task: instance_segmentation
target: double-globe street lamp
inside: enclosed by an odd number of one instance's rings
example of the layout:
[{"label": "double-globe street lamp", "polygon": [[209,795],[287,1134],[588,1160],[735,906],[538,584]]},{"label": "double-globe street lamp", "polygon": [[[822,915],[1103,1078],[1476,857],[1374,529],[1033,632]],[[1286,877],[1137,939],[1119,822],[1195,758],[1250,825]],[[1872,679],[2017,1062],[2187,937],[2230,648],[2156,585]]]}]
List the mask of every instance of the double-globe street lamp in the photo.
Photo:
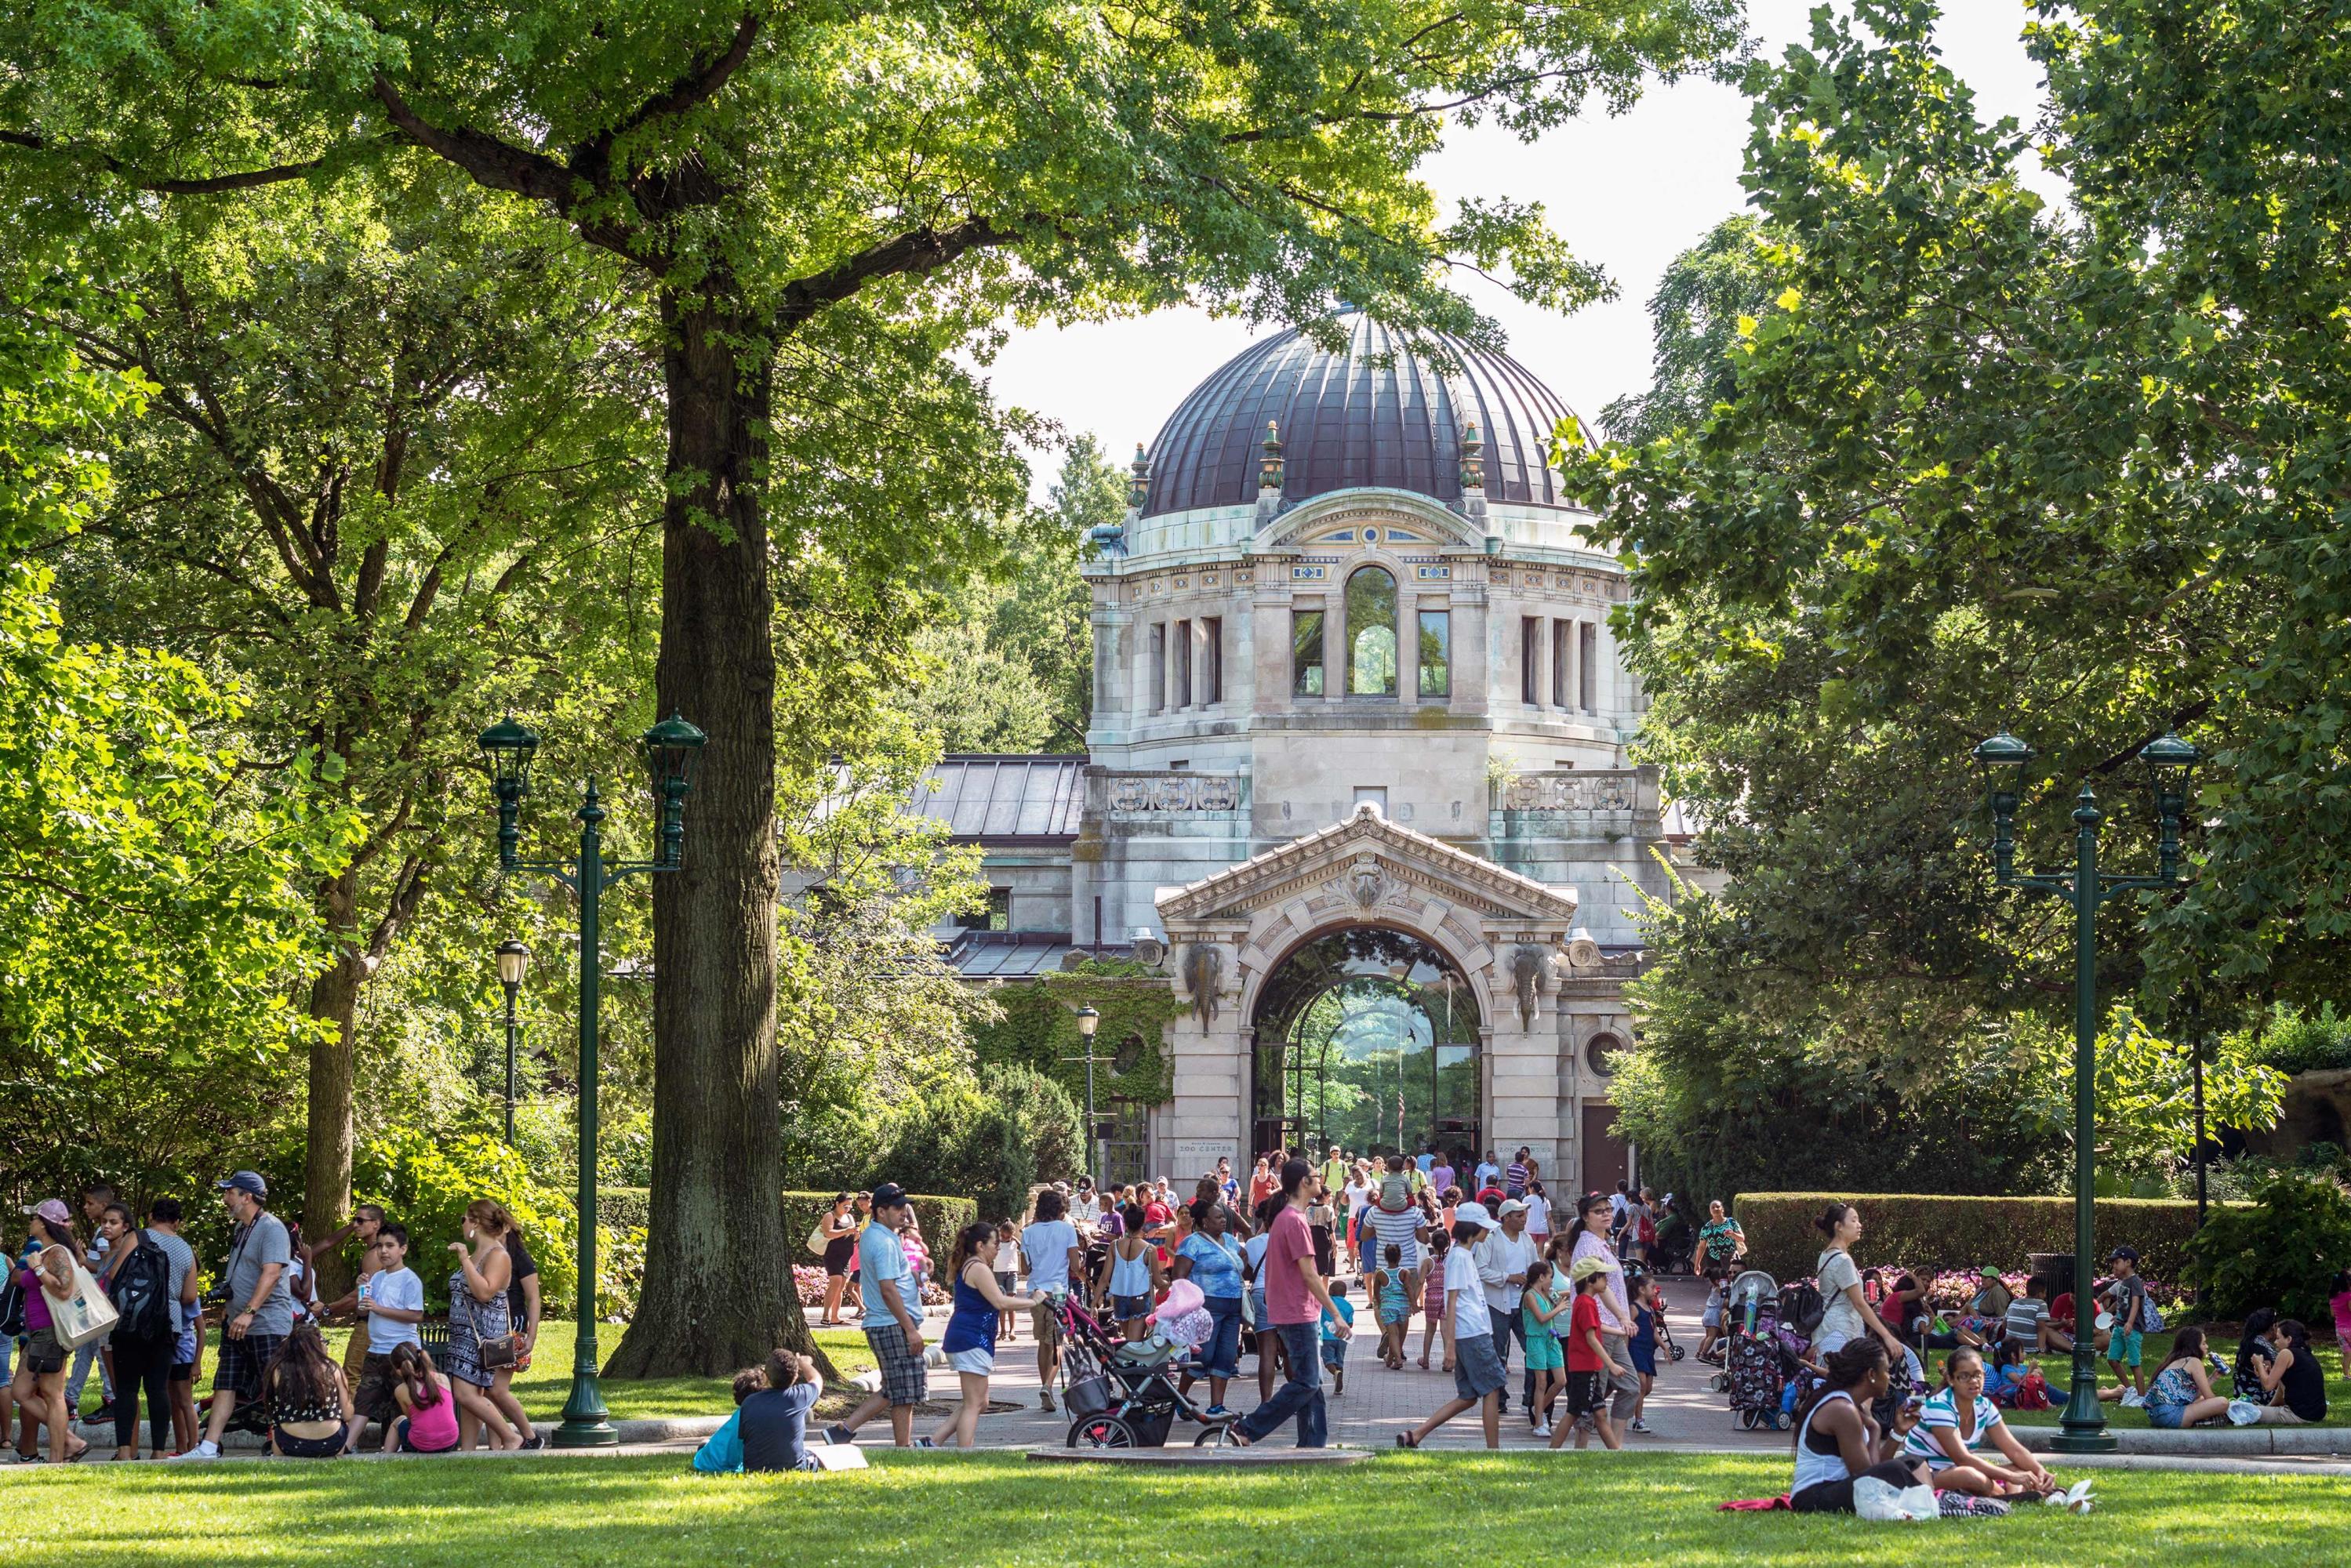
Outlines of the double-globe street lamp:
[{"label": "double-globe street lamp", "polygon": [[2064,1452],[2111,1451],[2117,1444],[2106,1428],[2098,1398],[2093,1332],[2095,1045],[2098,1021],[2095,968],[2095,928],[2097,907],[2107,898],[2125,892],[2180,887],[2180,827],[2199,751],[2175,734],[2168,733],[2139,749],[2159,821],[2158,871],[2154,876],[2110,875],[2097,870],[2097,841],[2102,817],[2090,785],[2083,784],[2072,818],[2077,828],[2075,865],[2069,873],[2017,873],[2014,863],[2013,827],[2025,770],[2038,755],[2030,745],[2004,731],[1980,742],[1972,754],[1985,773],[1995,827],[1993,852],[1997,884],[2064,899],[2074,908],[2075,934],[2074,1186],[2075,1217],[2072,1389],[2053,1447]]},{"label": "double-globe street lamp", "polygon": [[[570,1392],[552,1442],[558,1448],[614,1446],[619,1440],[601,1393],[596,1326],[596,1260],[601,894],[632,873],[674,872],[682,868],[684,805],[705,735],[677,714],[645,731],[640,741],[657,798],[657,858],[647,862],[606,863],[601,847],[601,825],[606,817],[593,779],[587,781],[576,819],[581,826],[578,852],[570,861],[527,863],[519,859],[519,818],[540,737],[510,716],[483,732],[477,740],[489,763],[497,803],[500,870],[546,875],[573,889],[580,900],[578,1296],[574,1364]],[[507,954],[501,948],[501,981],[505,982]]]}]

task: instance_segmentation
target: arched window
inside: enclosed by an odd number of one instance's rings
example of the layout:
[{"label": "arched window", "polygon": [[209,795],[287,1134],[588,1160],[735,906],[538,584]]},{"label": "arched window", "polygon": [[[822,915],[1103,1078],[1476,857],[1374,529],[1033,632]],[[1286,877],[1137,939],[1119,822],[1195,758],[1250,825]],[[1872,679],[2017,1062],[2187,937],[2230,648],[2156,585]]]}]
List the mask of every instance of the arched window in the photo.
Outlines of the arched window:
[{"label": "arched window", "polygon": [[1593,1036],[1586,1048],[1586,1064],[1595,1075],[1607,1076],[1612,1072],[1607,1057],[1625,1049],[1623,1042],[1614,1034],[1604,1032]]},{"label": "arched window", "polygon": [[1397,593],[1394,577],[1384,569],[1368,566],[1356,570],[1349,580],[1345,591],[1348,642],[1348,690],[1351,695],[1395,697],[1397,693]]}]

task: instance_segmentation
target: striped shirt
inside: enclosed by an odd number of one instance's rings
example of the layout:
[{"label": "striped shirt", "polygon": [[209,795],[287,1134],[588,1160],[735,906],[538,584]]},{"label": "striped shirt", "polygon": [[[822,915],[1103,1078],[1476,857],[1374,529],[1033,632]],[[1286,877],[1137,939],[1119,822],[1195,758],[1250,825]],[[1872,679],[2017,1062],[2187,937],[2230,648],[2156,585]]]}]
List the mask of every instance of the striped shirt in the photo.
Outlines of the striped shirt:
[{"label": "striped shirt", "polygon": [[2018,1298],[2011,1302],[2005,1314],[2007,1339],[2010,1343],[2022,1343],[2029,1349],[2037,1343],[2041,1324],[2049,1319],[2049,1305],[2044,1300],[2029,1296]]},{"label": "striped shirt", "polygon": [[1375,1240],[1371,1263],[1384,1267],[1386,1247],[1392,1243],[1399,1249],[1398,1267],[1404,1269],[1416,1268],[1421,1252],[1416,1233],[1425,1222],[1419,1209],[1415,1206],[1395,1213],[1374,1205],[1366,1211],[1366,1222]]},{"label": "striped shirt", "polygon": [[[1925,1400],[1917,1424],[1906,1437],[1904,1450],[1906,1458],[1928,1459],[1931,1469],[1938,1470],[1954,1463],[1934,1434],[1943,1430],[1958,1431],[1959,1421],[1955,1391],[1948,1386]],[[1980,1451],[1990,1446],[1991,1431],[2002,1422],[2000,1411],[1990,1399],[1979,1394],[1974,1402],[1974,1431],[1965,1445],[1970,1451]]]}]

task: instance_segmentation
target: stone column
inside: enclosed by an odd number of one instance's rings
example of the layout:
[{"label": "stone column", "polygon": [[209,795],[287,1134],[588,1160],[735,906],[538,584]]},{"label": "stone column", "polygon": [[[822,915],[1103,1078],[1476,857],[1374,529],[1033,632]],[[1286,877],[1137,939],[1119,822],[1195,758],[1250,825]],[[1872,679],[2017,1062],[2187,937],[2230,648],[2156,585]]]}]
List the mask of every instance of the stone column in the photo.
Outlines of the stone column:
[{"label": "stone column", "polygon": [[[1286,714],[1292,706],[1291,633],[1293,601],[1288,583],[1258,583],[1249,601],[1250,621],[1249,653],[1252,675],[1249,712],[1259,715]],[[1259,576],[1270,576],[1271,567],[1259,566]]]},{"label": "stone column", "polygon": [[1479,716],[1489,711],[1492,664],[1488,639],[1488,590],[1484,584],[1456,582],[1447,600],[1452,618],[1453,666],[1450,712]]}]

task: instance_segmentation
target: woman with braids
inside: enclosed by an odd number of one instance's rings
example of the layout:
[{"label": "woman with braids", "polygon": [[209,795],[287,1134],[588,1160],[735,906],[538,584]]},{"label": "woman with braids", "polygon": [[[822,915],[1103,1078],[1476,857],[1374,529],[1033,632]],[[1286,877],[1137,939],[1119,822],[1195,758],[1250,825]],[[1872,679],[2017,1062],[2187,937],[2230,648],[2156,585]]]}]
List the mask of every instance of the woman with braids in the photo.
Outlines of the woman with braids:
[{"label": "woman with braids", "polygon": [[1853,1512],[1855,1482],[1869,1476],[1903,1490],[1924,1483],[1928,1461],[1900,1458],[1903,1444],[1917,1421],[1917,1410],[1906,1406],[1896,1415],[1893,1431],[1882,1431],[1868,1406],[1889,1390],[1888,1357],[1883,1343],[1872,1335],[1852,1340],[1826,1356],[1826,1379],[1799,1409],[1794,1448],[1794,1468],[1789,1503],[1797,1511]]}]

